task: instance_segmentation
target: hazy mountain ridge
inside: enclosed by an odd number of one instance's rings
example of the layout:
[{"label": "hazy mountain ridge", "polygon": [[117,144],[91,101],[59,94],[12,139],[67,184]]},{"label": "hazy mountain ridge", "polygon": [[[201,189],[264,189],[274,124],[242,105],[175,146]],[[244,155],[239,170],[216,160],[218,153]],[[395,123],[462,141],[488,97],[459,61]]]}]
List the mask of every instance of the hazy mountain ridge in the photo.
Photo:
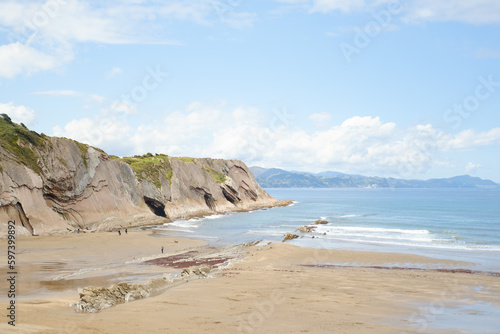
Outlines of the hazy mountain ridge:
[{"label": "hazy mountain ridge", "polygon": [[412,180],[354,175],[337,172],[308,173],[306,172],[292,172],[275,168],[250,167],[256,178],[257,182],[264,188],[500,188],[500,185],[492,181],[466,175],[440,179],[418,180]]}]

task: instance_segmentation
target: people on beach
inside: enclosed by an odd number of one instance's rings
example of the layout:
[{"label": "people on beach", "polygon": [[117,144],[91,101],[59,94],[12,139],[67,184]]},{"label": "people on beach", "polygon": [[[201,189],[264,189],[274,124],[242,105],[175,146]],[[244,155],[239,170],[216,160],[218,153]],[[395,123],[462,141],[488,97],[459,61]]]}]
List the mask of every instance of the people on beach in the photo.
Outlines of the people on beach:
[{"label": "people on beach", "polygon": [[126,235],[128,232],[126,228],[125,231]]},{"label": "people on beach", "polygon": [[163,255],[164,250],[164,246],[161,246],[161,252]]},{"label": "people on beach", "polygon": [[118,233],[121,237],[121,232],[122,231],[118,230]]}]

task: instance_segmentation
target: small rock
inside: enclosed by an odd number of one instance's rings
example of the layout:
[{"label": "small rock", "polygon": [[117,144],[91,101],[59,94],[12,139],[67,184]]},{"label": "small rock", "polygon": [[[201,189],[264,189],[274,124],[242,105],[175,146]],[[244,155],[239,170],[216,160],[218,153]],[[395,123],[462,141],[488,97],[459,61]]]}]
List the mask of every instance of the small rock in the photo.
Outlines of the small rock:
[{"label": "small rock", "polygon": [[283,240],[281,241],[284,242],[288,240],[292,240],[295,239],[299,237],[298,235],[294,234],[288,232],[285,236]]},{"label": "small rock", "polygon": [[308,233],[315,230],[318,227],[316,226],[302,226],[298,228],[295,230],[303,233]]},{"label": "small rock", "polygon": [[328,224],[328,221],[320,220],[318,220],[313,223],[317,225],[322,224]]}]

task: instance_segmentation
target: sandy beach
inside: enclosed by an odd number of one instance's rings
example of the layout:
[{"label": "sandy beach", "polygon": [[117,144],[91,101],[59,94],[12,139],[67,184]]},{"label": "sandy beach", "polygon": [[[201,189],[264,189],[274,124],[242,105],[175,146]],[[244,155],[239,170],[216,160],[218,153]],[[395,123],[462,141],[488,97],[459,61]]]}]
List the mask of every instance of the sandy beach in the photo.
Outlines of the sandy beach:
[{"label": "sandy beach", "polygon": [[[500,278],[487,273],[448,272],[448,269],[465,267],[467,263],[439,260],[415,255],[314,249],[294,246],[281,243],[261,244],[221,249],[199,240],[156,235],[150,230],[129,231],[119,236],[116,232],[75,234],[45,237],[22,238],[17,240],[18,258],[18,273],[16,308],[16,327],[8,326],[5,317],[0,326],[0,333],[198,333],[431,333],[456,333],[452,330],[432,328],[432,321],[449,309],[473,303],[484,303],[496,307],[500,306]],[[155,295],[137,300],[118,304],[95,313],[76,312],[76,305],[79,300],[79,289],[89,286],[105,287],[122,282],[133,284],[147,282],[150,278],[177,277],[186,266],[203,264],[218,266],[205,277],[189,277]],[[7,285],[2,283],[0,294],[2,311],[7,307]],[[0,240],[2,259],[6,258],[7,240]],[[7,272],[6,266],[2,266],[2,272]]]}]

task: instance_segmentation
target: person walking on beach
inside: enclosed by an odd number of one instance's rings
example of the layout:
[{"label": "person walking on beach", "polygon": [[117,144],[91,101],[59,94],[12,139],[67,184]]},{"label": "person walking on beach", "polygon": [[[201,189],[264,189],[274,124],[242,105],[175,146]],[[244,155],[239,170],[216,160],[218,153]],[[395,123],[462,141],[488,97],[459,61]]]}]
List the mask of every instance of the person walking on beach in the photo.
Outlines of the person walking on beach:
[{"label": "person walking on beach", "polygon": [[128,232],[126,228],[125,231],[126,235]]},{"label": "person walking on beach", "polygon": [[162,255],[164,251],[164,247],[162,246],[161,246],[161,251]]},{"label": "person walking on beach", "polygon": [[121,232],[122,231],[118,230],[118,233],[121,237]]}]

